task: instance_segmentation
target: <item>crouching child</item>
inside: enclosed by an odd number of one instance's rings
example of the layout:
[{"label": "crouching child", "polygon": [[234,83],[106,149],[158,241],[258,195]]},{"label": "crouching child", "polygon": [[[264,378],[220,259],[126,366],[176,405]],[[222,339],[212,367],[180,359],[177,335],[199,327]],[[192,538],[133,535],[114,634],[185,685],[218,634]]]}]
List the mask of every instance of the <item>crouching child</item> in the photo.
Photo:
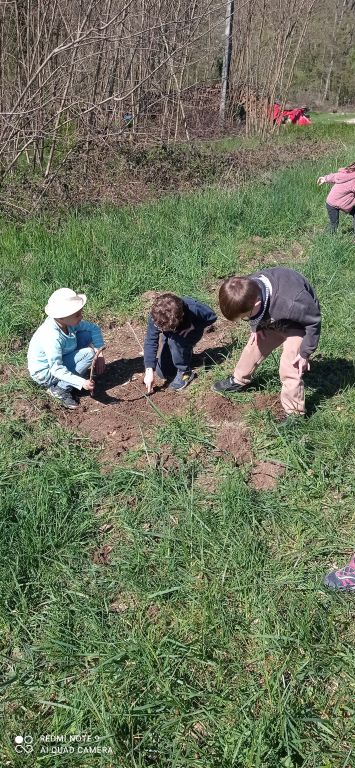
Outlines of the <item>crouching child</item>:
[{"label": "crouching child", "polygon": [[250,321],[251,335],[235,367],[233,374],[226,379],[214,383],[213,390],[222,394],[242,391],[250,384],[253,375],[260,364],[273,350],[282,345],[282,351],[279,370],[281,385],[281,403],[286,415],[305,415],[305,399],[303,377],[304,372],[309,370],[309,358],[318,346],[321,326],[321,316],[319,303],[314,289],[303,275],[291,269],[279,267],[259,271],[246,277],[233,277],[226,279],[220,287],[219,300],[222,313],[228,320],[233,321],[241,319]]},{"label": "crouching child", "polygon": [[[84,320],[82,310],[88,298],[68,288],[60,288],[51,295],[45,308],[47,318],[32,336],[28,350],[28,369],[32,379],[40,386],[45,389],[65,407],[71,409],[77,408],[78,404],[73,395],[73,389],[93,392],[95,383],[84,377],[92,363],[96,351],[104,347],[103,337],[100,328],[96,325]],[[105,371],[105,361],[101,350],[97,356],[96,371],[99,375]]]},{"label": "crouching child", "polygon": [[[212,325],[217,319],[216,315],[210,307],[190,297],[179,297],[171,293],[165,293],[158,296],[153,303],[148,319],[144,347],[144,356],[145,372],[144,381],[148,393],[152,392],[155,371],[159,378],[170,381],[169,389],[176,392],[180,392],[186,388],[195,377],[191,367],[193,348],[202,337],[206,327]],[[162,343],[158,356],[159,341],[162,334]]]}]

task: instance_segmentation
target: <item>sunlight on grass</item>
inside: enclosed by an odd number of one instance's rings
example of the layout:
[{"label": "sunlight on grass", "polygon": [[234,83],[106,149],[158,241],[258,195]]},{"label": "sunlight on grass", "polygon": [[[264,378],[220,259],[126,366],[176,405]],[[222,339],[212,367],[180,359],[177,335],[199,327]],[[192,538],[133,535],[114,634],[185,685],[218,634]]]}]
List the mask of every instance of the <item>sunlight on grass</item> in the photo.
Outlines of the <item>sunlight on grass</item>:
[{"label": "sunlight on grass", "polygon": [[[325,593],[321,577],[335,563],[345,563],[354,548],[354,340],[351,323],[354,312],[354,246],[345,216],[338,237],[326,235],[325,190],[316,187],[315,178],[352,159],[353,147],[348,147],[341,156],[301,165],[235,191],[212,190],[129,209],[106,209],[90,216],[71,216],[52,229],[48,222],[29,222],[19,227],[4,223],[1,236],[0,334],[4,357],[0,421],[1,504],[0,525],[2,688],[3,700],[2,765],[23,766],[24,758],[14,752],[14,734],[31,733],[37,746],[30,765],[41,767],[170,768],[339,768],[351,765],[354,727],[353,680],[355,642],[352,598]],[[144,451],[139,447],[107,474],[101,471],[99,454],[86,438],[65,430],[43,409],[22,369],[26,341],[41,319],[48,294],[62,284],[88,293],[88,316],[102,318],[142,317],[139,294],[152,289],[168,289],[215,301],[208,284],[219,276],[277,263],[298,268],[310,277],[322,302],[323,320],[321,343],[306,381],[309,416],[295,431],[283,432],[269,411],[255,409],[249,392],[239,400],[250,407],[246,415],[253,460],[280,462],[286,470],[272,492],[257,491],[249,484],[250,464],[239,467],[214,452],[215,433],[201,413],[165,419],[145,449],[152,462],[137,463]],[[111,751],[94,755],[39,753],[40,734],[87,734]],[[279,392],[277,353],[267,360],[258,376],[258,387],[268,393]],[[216,373],[214,369],[200,376],[196,398],[201,402]],[[169,472],[152,459],[167,445],[175,463]],[[112,546],[109,565],[97,564],[92,553],[105,544]],[[14,412],[21,397],[32,416]],[[230,370],[232,357],[220,369]]]}]

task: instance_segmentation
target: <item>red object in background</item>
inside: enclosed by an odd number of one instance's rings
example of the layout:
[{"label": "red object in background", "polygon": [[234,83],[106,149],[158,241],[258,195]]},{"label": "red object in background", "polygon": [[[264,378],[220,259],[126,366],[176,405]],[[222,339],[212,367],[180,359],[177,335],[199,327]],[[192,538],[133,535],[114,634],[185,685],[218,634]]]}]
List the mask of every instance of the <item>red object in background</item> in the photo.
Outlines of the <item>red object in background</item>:
[{"label": "red object in background", "polygon": [[301,125],[309,125],[311,124],[311,120],[304,114],[303,114],[299,117],[298,121],[298,124]]},{"label": "red object in background", "polygon": [[304,107],[291,109],[287,109],[281,110],[279,103],[276,102],[273,107],[273,121],[278,125],[290,122],[293,124],[304,125],[311,125],[311,120],[305,114],[306,108]]}]

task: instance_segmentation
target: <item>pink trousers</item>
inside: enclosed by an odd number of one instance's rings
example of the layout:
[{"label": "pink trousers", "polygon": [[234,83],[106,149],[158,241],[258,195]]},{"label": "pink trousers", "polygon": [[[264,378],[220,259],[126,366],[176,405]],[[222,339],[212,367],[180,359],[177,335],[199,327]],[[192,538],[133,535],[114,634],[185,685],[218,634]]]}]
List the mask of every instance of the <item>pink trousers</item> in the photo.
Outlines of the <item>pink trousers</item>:
[{"label": "pink trousers", "polygon": [[283,349],[280,362],[279,373],[282,386],[281,391],[281,404],[287,414],[297,413],[301,415],[305,414],[305,399],[303,378],[299,373],[298,368],[292,364],[299,352],[304,333],[298,328],[289,328],[285,331],[270,329],[261,330],[257,334],[257,340],[253,342],[252,335],[243,350],[234,370],[234,379],[241,384],[249,384],[255,371],[260,364],[273,350],[282,345]]}]

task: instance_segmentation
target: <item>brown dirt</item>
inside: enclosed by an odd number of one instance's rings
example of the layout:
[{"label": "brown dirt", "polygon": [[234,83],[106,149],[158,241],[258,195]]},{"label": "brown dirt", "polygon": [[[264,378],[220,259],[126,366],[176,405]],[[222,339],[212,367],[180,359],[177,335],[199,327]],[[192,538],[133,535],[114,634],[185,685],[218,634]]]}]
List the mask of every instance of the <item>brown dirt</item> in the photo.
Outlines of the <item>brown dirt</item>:
[{"label": "brown dirt", "polygon": [[235,403],[223,396],[207,391],[199,408],[206,414],[208,423],[216,426],[220,425],[224,422],[240,422],[242,417],[246,412],[249,407],[245,404]]},{"label": "brown dirt", "polygon": [[260,393],[256,393],[253,398],[253,406],[258,410],[262,411],[269,410],[277,421],[282,421],[285,417],[285,413],[281,405],[280,399],[279,395],[275,394]]},{"label": "brown dirt", "polygon": [[206,474],[204,473],[199,474],[195,480],[194,485],[200,490],[209,495],[215,494],[218,486],[218,477],[211,471]]},{"label": "brown dirt", "polygon": [[[119,327],[109,326],[104,332],[107,348],[105,353],[107,366],[105,375],[97,380],[94,398],[80,392],[80,408],[74,411],[65,411],[51,399],[28,403],[24,398],[14,400],[14,409],[17,416],[26,421],[37,420],[45,410],[53,413],[63,425],[75,432],[89,437],[92,442],[102,449],[101,458],[103,471],[108,471],[127,450],[145,448],[145,443],[155,427],[163,424],[166,417],[172,415],[181,415],[194,404],[193,387],[180,394],[171,393],[164,382],[157,379],[153,394],[148,397],[143,381],[144,369],[142,349],[145,328],[134,321]],[[248,433],[243,419],[249,408],[249,404],[233,401],[209,391],[197,399],[196,407],[205,416],[214,433],[213,440],[215,447],[213,455],[228,460],[228,454],[238,466],[251,462],[252,456]],[[227,321],[219,319],[215,325],[208,330],[195,349],[193,365],[197,372],[200,366],[207,367],[224,359],[231,342],[231,326]],[[154,454],[144,451],[136,460],[137,469],[145,469],[149,464],[166,472],[180,471],[180,462],[168,446],[162,446],[161,450]],[[259,410],[270,409],[276,418],[284,416],[278,395],[254,393],[253,404]],[[205,448],[199,444],[191,447],[188,457],[203,463]],[[202,478],[196,483],[212,494],[215,489],[215,479],[210,483]],[[260,472],[255,470],[252,481],[255,487],[261,482]],[[144,296],[148,305],[152,300],[153,292],[149,292]],[[99,550],[95,557],[100,558]]]},{"label": "brown dirt", "polygon": [[[107,365],[106,373],[102,379],[98,379],[94,397],[84,394],[80,394],[80,408],[74,412],[65,411],[51,402],[48,407],[56,412],[60,421],[67,427],[90,437],[92,441],[103,448],[103,460],[108,469],[127,450],[141,446],[154,427],[163,423],[166,416],[185,413],[190,400],[188,392],[174,395],[158,378],[153,394],[147,397],[143,380],[144,368],[142,350],[144,335],[144,328],[135,322],[105,329],[104,333],[107,349],[105,353]],[[193,361],[194,369],[223,359],[226,345],[230,339],[229,331],[230,325],[225,321],[220,320],[202,339],[196,347]],[[156,459],[156,464],[167,471],[178,469],[178,463],[174,457],[163,451]],[[224,401],[220,398],[221,408]],[[144,456],[141,463],[145,464]]]},{"label": "brown dirt", "polygon": [[122,613],[133,609],[137,607],[137,599],[133,594],[121,592],[119,593],[114,601],[110,603],[109,608],[110,612],[117,613]]},{"label": "brown dirt", "polygon": [[247,429],[242,419],[249,407],[245,404],[235,403],[228,399],[212,392],[207,392],[200,407],[207,416],[207,419],[210,424],[217,428],[215,434],[215,441],[216,447],[213,452],[215,456],[226,458],[227,454],[231,455],[237,465],[241,465],[250,462],[252,458],[250,444]]},{"label": "brown dirt", "polygon": [[[29,424],[35,422],[41,417],[42,413],[42,403],[40,407],[35,403],[30,402],[22,398],[16,398],[12,403],[12,409],[15,417]],[[45,403],[45,408],[47,411],[47,403]],[[48,410],[50,410],[50,406],[48,403]]]},{"label": "brown dirt", "polygon": [[158,619],[161,611],[160,605],[156,604],[153,603],[148,606],[147,613],[147,618],[153,623]]},{"label": "brown dirt", "polygon": [[255,464],[252,470],[250,480],[250,485],[255,489],[259,491],[270,491],[274,489],[277,483],[278,478],[282,476],[285,471],[285,467],[277,463],[260,461]]},{"label": "brown dirt", "polygon": [[93,563],[100,565],[110,565],[110,558],[109,556],[113,548],[112,546],[108,545],[104,545],[93,552],[91,558]]},{"label": "brown dirt", "polygon": [[248,463],[252,460],[251,448],[246,427],[242,423],[232,422],[224,422],[218,430],[216,437],[216,447],[215,455],[226,458],[226,455],[231,454],[235,462],[238,466]]}]

